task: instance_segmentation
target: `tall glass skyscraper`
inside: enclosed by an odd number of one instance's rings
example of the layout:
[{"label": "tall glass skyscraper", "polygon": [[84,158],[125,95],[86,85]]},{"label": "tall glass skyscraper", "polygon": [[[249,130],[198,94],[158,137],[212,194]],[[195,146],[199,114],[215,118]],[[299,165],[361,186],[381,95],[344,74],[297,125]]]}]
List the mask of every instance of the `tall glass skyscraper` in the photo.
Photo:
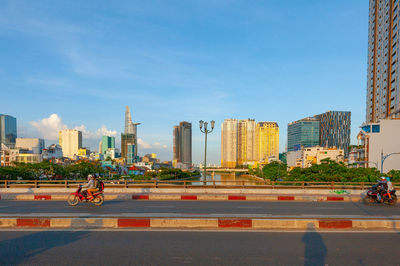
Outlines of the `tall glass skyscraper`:
[{"label": "tall glass skyscraper", "polygon": [[400,17],[400,8],[398,0],[369,0],[369,18],[368,41],[368,68],[366,110],[366,123],[377,122],[381,119],[392,118],[400,118],[400,71],[398,59],[400,51],[399,43],[400,27],[399,23]]},{"label": "tall glass skyscraper", "polygon": [[17,136],[17,125],[16,118],[13,117],[8,115],[0,114],[0,150],[1,148],[1,144],[3,144],[12,149],[15,145]]},{"label": "tall glass skyscraper", "polygon": [[305,147],[309,147],[318,146],[320,142],[320,135],[319,137],[320,129],[320,122],[316,118],[308,117],[310,118],[305,118],[288,124],[288,142],[287,151],[293,151],[300,150],[301,146]]},{"label": "tall glass skyscraper", "polygon": [[107,149],[111,148],[115,148],[115,137],[111,136],[102,136],[101,147],[101,153],[105,154],[104,153],[108,150]]},{"label": "tall glass skyscraper", "polygon": [[174,126],[173,137],[173,157],[176,162],[180,162],[190,166],[192,165],[192,124],[188,122],[184,121],[180,122],[179,126]]}]

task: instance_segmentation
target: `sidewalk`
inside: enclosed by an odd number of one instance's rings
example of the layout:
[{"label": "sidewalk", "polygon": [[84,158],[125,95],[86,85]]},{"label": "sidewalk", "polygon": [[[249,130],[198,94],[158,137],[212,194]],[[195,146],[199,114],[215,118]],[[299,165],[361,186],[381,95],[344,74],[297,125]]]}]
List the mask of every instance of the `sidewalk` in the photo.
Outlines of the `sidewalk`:
[{"label": "sidewalk", "polygon": [[[361,200],[361,195],[338,195],[334,194],[330,195],[323,194],[317,195],[291,194],[230,194],[222,193],[217,194],[205,193],[196,194],[190,193],[139,193],[135,194],[123,193],[114,194],[108,193],[104,194],[106,201],[119,200],[140,200],[163,201],[173,201],[177,200],[202,201],[313,201],[317,202],[324,201],[334,201],[357,202]],[[51,193],[47,194],[21,193],[2,193],[0,196],[0,200],[25,200],[29,201],[38,200],[55,200],[62,201],[67,200],[69,193]]]}]

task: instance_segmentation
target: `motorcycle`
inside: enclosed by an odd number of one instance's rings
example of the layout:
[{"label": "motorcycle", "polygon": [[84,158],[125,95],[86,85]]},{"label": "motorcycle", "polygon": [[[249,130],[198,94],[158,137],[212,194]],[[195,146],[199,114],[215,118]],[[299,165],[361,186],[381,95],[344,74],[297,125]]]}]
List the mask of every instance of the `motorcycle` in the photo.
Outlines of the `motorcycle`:
[{"label": "motorcycle", "polygon": [[[363,199],[365,203],[385,203],[389,205],[395,205],[397,202],[397,198],[396,193],[395,195],[396,190],[389,191],[385,191],[385,193],[383,193],[381,197],[382,201],[379,201],[377,196],[379,192],[378,190],[378,186],[376,185],[374,185],[366,194]],[[390,192],[390,197],[389,195]]]},{"label": "motorcycle", "polygon": [[79,185],[77,190],[75,192],[70,194],[67,200],[68,204],[72,206],[76,206],[79,202],[84,202],[82,201],[88,202],[88,201],[98,206],[102,205],[104,201],[104,198],[103,191],[98,191],[94,193],[93,194],[93,199],[89,201],[87,198],[87,192],[83,192],[82,189],[82,185]]}]

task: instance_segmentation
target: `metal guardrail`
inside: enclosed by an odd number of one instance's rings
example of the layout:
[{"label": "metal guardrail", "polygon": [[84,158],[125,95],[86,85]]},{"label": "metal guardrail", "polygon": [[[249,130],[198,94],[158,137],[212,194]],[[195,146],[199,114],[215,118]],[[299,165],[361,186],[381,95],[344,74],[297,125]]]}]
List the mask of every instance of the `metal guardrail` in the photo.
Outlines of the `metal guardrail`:
[{"label": "metal guardrail", "polygon": [[[306,181],[287,181],[249,180],[225,180],[221,181],[217,180],[209,180],[205,181],[193,180],[102,180],[104,183],[106,188],[201,188],[242,188],[263,189],[267,188],[292,189],[357,189],[365,190],[377,183],[373,182],[322,182],[314,181],[310,182]],[[0,180],[0,188],[72,188],[76,187],[80,184],[86,183],[86,180]],[[396,182],[392,184],[400,190],[400,182]]]}]

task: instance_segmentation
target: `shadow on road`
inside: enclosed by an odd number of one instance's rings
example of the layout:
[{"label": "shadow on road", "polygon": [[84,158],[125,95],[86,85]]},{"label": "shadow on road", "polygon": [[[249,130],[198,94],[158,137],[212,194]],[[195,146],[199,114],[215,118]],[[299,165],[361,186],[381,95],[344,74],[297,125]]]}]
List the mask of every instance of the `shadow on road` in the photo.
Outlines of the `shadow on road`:
[{"label": "shadow on road", "polygon": [[327,249],[323,240],[320,234],[315,230],[314,224],[310,223],[307,226],[307,230],[305,234],[304,234],[302,238],[302,242],[304,242],[305,246],[304,256],[305,258],[304,265],[306,266],[325,265],[325,258],[327,254]]},{"label": "shadow on road", "polygon": [[28,262],[33,257],[50,249],[57,247],[68,245],[68,244],[79,240],[83,238],[88,232],[79,231],[75,232],[54,232],[45,231],[41,232],[26,234],[20,237],[12,239],[4,240],[0,242],[0,265],[11,265],[22,264]]}]

